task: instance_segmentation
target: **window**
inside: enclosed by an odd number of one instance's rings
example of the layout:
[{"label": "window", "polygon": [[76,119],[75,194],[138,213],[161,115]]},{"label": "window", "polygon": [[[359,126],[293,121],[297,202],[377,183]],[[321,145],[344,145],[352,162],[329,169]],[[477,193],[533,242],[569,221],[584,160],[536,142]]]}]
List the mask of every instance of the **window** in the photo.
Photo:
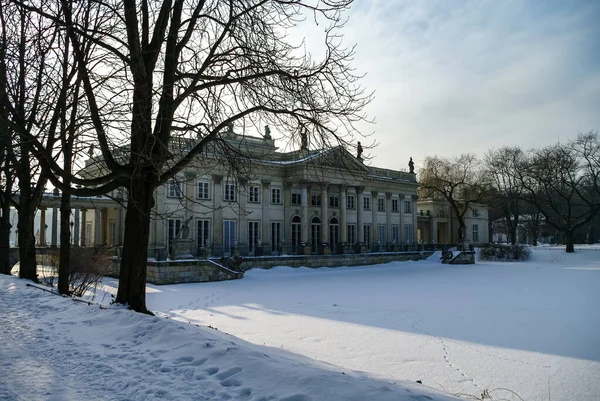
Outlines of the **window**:
[{"label": "window", "polygon": [[224,186],[224,195],[223,200],[231,202],[235,202],[236,198],[236,187],[234,183],[226,183]]},{"label": "window", "polygon": [[377,201],[378,201],[377,207],[379,212],[385,212],[385,198],[383,197],[378,197]]},{"label": "window", "polygon": [[475,242],[479,242],[478,229],[478,224],[473,224],[472,229],[472,241]]},{"label": "window", "polygon": [[281,250],[281,222],[271,222],[271,248],[272,252],[280,252]]},{"label": "window", "polygon": [[339,221],[336,217],[332,217],[330,220],[329,231],[329,241],[331,246],[332,252],[336,248],[340,241],[340,232]]},{"label": "window", "polygon": [[480,213],[478,209],[472,209],[472,216],[475,217],[479,217],[480,215]]},{"label": "window", "polygon": [[363,196],[363,210],[367,211],[371,210],[371,206],[370,203],[371,199],[370,196]]},{"label": "window", "polygon": [[409,200],[405,200],[404,203],[404,212],[407,213],[412,213],[412,201]]},{"label": "window", "polygon": [[251,203],[260,203],[260,187],[254,185],[249,187],[248,192],[248,201]]},{"label": "window", "polygon": [[349,244],[354,244],[357,242],[356,235],[356,225],[354,224],[348,224],[347,227],[347,240]]},{"label": "window", "polygon": [[317,251],[320,243],[321,223],[320,218],[316,216],[314,216],[311,221],[311,243],[312,251],[315,252]]},{"label": "window", "polygon": [[399,244],[400,240],[399,235],[399,226],[397,225],[392,225],[392,242],[395,244]]},{"label": "window", "polygon": [[446,217],[445,214],[445,212],[443,208],[440,208],[437,213],[437,217],[439,218],[443,218]]},{"label": "window", "polygon": [[260,221],[248,221],[248,238],[249,254],[255,254],[259,243],[259,233]]},{"label": "window", "polygon": [[371,243],[371,225],[369,224],[364,224],[363,229],[364,241],[364,245],[367,247],[369,247]]},{"label": "window", "polygon": [[398,204],[398,200],[396,199],[392,199],[392,212],[397,212],[399,211]]},{"label": "window", "polygon": [[271,203],[274,204],[280,204],[282,203],[281,196],[281,188],[271,188]]},{"label": "window", "polygon": [[412,226],[410,225],[406,225],[405,228],[405,242],[407,243],[411,243],[413,242],[412,235]]},{"label": "window", "polygon": [[291,194],[291,205],[301,205],[302,201],[302,195],[301,191],[297,190],[293,190]]},{"label": "window", "polygon": [[378,241],[382,246],[386,244],[386,226],[384,225],[378,225]]},{"label": "window", "polygon": [[233,249],[237,246],[236,233],[236,226],[237,222],[234,220],[223,220],[223,252],[225,256],[230,256]]},{"label": "window", "polygon": [[176,236],[178,236],[181,229],[182,220],[180,219],[169,219],[168,222],[168,250],[171,255],[173,251],[172,247],[173,239],[178,237]]},{"label": "window", "polygon": [[321,204],[321,194],[319,193],[314,193],[312,194],[311,195],[311,206],[320,206]]},{"label": "window", "polygon": [[197,219],[197,246],[200,248],[205,248],[209,247],[210,243],[209,236],[210,221],[207,219]]},{"label": "window", "polygon": [[205,200],[210,199],[210,189],[209,182],[205,181],[200,181],[198,182],[197,191],[197,199],[203,199]]},{"label": "window", "polygon": [[117,244],[117,242],[116,221],[115,220],[111,220],[110,222],[109,220],[109,231],[110,235],[109,236],[109,245],[113,246]]},{"label": "window", "polygon": [[174,178],[173,178],[168,181],[168,191],[167,196],[171,198],[181,198],[183,194],[183,183]]},{"label": "window", "polygon": [[339,208],[339,194],[331,194],[329,197],[329,207],[335,208]]},{"label": "window", "polygon": [[353,195],[348,195],[347,198],[347,209],[354,209],[356,208],[355,201],[355,196]]},{"label": "window", "polygon": [[292,224],[291,222],[292,230],[292,251],[295,253],[299,251],[299,247],[301,240],[301,218],[298,216],[294,216],[292,219]]}]

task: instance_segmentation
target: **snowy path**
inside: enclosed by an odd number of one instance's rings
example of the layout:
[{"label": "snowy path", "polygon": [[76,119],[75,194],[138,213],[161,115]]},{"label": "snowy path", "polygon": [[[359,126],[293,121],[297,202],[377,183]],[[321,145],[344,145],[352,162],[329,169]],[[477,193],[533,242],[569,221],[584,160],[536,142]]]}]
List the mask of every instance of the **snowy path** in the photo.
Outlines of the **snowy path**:
[{"label": "snowy path", "polygon": [[[149,400],[158,399],[181,400],[203,400],[306,401],[331,400],[450,401],[448,397],[417,383],[400,382],[395,383],[308,359],[285,351],[249,344],[235,337],[213,330],[157,317],[142,315],[120,308],[101,309],[95,305],[90,306],[25,286],[25,281],[5,276],[0,276],[0,400]],[[201,301],[219,300],[218,296]]]}]

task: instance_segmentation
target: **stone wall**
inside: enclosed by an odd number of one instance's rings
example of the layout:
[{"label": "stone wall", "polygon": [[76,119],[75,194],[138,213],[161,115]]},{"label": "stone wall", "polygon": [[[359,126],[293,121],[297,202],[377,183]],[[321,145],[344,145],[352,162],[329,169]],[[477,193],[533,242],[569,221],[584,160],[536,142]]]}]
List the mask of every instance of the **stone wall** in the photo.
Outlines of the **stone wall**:
[{"label": "stone wall", "polygon": [[475,252],[473,251],[462,251],[452,258],[449,263],[452,264],[474,264],[475,262]]},{"label": "stone wall", "polygon": [[305,267],[315,268],[318,267],[334,267],[364,265],[370,265],[386,263],[393,261],[420,260],[430,256],[432,252],[425,251],[423,252],[402,252],[368,253],[339,255],[335,254],[325,255],[276,256],[266,257],[244,257],[241,267],[244,271],[253,268],[261,268],[268,269],[276,266]]},{"label": "stone wall", "polygon": [[[147,282],[152,284],[163,285],[167,284],[188,283],[216,281],[230,280],[244,277],[243,273],[233,271],[208,260],[180,260],[176,261],[148,261],[147,266]],[[118,277],[119,273],[119,260],[115,258],[113,262],[112,276]]]}]

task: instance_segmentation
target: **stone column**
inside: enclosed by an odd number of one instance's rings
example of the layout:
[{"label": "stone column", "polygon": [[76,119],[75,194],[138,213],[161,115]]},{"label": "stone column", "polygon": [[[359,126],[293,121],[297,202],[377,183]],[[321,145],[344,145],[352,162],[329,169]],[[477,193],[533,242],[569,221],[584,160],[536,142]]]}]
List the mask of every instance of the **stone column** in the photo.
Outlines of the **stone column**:
[{"label": "stone column", "polygon": [[40,219],[40,224],[38,246],[45,247],[46,245],[46,208],[41,206],[40,211],[41,212]]},{"label": "stone column", "polygon": [[102,240],[101,242],[104,246],[108,245],[108,239],[109,235],[108,230],[108,209],[106,208],[101,208],[101,236]]},{"label": "stone column", "polygon": [[347,243],[347,231],[346,212],[346,208],[347,196],[346,187],[340,185],[339,191],[340,195],[340,242],[343,244]]},{"label": "stone column", "polygon": [[358,242],[364,244],[364,227],[363,216],[364,202],[363,197],[364,187],[360,186],[357,186],[356,189],[357,224],[357,234]]},{"label": "stone column", "polygon": [[[371,227],[372,233],[373,245],[377,247],[378,241],[378,221],[377,217],[378,205],[378,191],[371,191],[371,203],[372,219],[372,223]],[[376,251],[380,251],[377,248]]]},{"label": "stone column", "polygon": [[292,182],[286,181],[284,183],[284,187],[283,202],[284,206],[283,217],[283,226],[282,230],[283,234],[282,245],[284,249],[282,250],[284,254],[291,250],[291,223],[290,219],[292,213],[290,213],[291,205],[291,199],[293,184]]},{"label": "stone column", "polygon": [[94,245],[98,246],[101,245],[102,238],[101,235],[102,235],[101,228],[101,210],[99,209],[94,209]]},{"label": "stone column", "polygon": [[308,235],[310,224],[308,214],[308,185],[305,183],[302,184],[301,195],[301,242],[308,244]]},{"label": "stone column", "polygon": [[414,244],[417,240],[417,201],[418,197],[417,195],[413,195],[411,196],[412,204],[412,225],[413,223],[412,233],[413,237],[412,241]]},{"label": "stone column", "polygon": [[269,212],[270,204],[270,200],[271,200],[269,191],[271,182],[267,180],[261,180],[262,188],[262,225],[261,236],[260,240],[262,243],[263,250],[263,254],[270,255],[271,253],[270,232],[269,228],[270,224],[270,216]]},{"label": "stone column", "polygon": [[81,246],[87,246],[86,231],[86,215],[87,209],[82,207],[81,212]]},{"label": "stone column", "polygon": [[79,246],[80,242],[79,241],[80,219],[80,212],[79,208],[75,208],[73,209],[74,213],[74,223],[73,227],[74,231],[73,236],[73,245],[75,246]]},{"label": "stone column", "polygon": [[239,217],[238,238],[238,244],[240,251],[243,255],[247,255],[248,249],[248,237],[247,216],[248,214],[247,210],[248,188],[248,182],[245,180],[240,181],[240,186],[242,186],[246,189],[242,191],[240,187],[238,203],[239,207],[238,213]]},{"label": "stone column", "polygon": [[385,204],[386,210],[386,244],[381,244],[387,247],[385,249],[389,251],[387,244],[391,243],[392,242],[391,213],[391,203],[392,193],[388,192],[385,194],[386,198],[386,206]]},{"label": "stone column", "polygon": [[399,245],[402,244],[406,243],[405,233],[404,222],[404,207],[405,195],[400,193],[399,196],[399,229],[399,235],[398,242],[399,240]]},{"label": "stone column", "polygon": [[58,208],[55,206],[53,206],[52,211],[51,232],[51,247],[54,247],[53,248],[57,247],[58,231]]},{"label": "stone column", "polygon": [[221,256],[221,248],[223,245],[223,226],[222,207],[223,189],[222,185],[223,177],[222,175],[213,175],[212,178],[214,183],[213,200],[213,234],[211,239],[211,243],[215,250]]},{"label": "stone column", "polygon": [[329,237],[328,233],[329,229],[328,208],[328,203],[329,199],[328,194],[328,185],[322,185],[321,194],[321,221],[322,219],[321,228],[321,243],[329,243]]}]

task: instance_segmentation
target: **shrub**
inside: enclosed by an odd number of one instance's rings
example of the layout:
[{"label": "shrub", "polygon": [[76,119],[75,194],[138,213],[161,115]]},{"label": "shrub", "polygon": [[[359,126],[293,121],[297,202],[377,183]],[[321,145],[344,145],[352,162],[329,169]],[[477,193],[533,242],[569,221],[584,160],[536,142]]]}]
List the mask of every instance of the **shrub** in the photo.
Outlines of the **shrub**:
[{"label": "shrub", "polygon": [[478,255],[480,260],[499,261],[529,260],[531,254],[529,248],[520,244],[511,245],[499,244],[488,244],[481,248]]},{"label": "shrub", "polygon": [[[76,296],[83,296],[88,289],[95,288],[101,281],[104,276],[110,274],[111,260],[111,249],[104,247],[72,247],[69,274],[69,287],[72,294]],[[40,263],[42,266],[38,269],[40,272],[40,280],[48,285],[54,286],[57,282],[59,262],[59,250],[56,250],[53,254],[40,255]]]}]

